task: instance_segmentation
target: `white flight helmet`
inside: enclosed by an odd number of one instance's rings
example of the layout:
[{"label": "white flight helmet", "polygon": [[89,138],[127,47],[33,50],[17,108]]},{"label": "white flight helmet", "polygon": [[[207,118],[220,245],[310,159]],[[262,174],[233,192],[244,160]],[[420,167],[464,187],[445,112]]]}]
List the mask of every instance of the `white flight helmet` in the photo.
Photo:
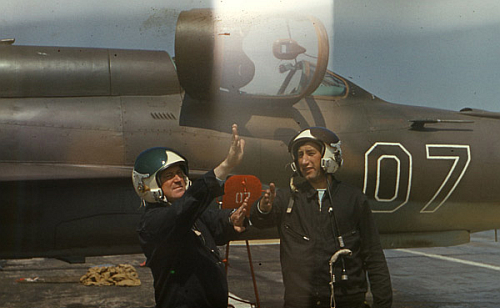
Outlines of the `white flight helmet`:
[{"label": "white flight helmet", "polygon": [[184,178],[186,185],[186,190],[190,183],[188,176],[188,162],[181,154],[171,149],[163,147],[155,147],[143,151],[136,159],[132,175],[133,187],[140,198],[149,203],[169,202],[168,201],[161,188],[160,178],[159,177],[162,171],[174,165],[179,165],[184,173]]},{"label": "white flight helmet", "polygon": [[316,143],[320,146],[322,155],[321,162],[321,167],[326,173],[333,174],[340,168],[343,162],[342,157],[341,142],[337,135],[331,131],[323,127],[311,127],[301,131],[290,141],[288,149],[293,161],[291,167],[293,171],[301,176],[300,168],[298,168],[297,153],[300,146],[309,141],[312,141]]}]

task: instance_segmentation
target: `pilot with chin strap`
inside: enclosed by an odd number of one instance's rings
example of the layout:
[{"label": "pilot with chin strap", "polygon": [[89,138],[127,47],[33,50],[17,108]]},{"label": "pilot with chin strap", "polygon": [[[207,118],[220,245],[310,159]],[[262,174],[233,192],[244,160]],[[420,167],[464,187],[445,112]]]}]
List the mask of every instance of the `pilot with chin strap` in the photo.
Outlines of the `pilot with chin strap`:
[{"label": "pilot with chin strap", "polygon": [[[373,298],[373,308],[387,308],[392,306],[392,290],[389,272],[376,227],[367,198],[359,189],[336,180],[333,175],[342,165],[341,143],[337,135],[324,127],[312,127],[302,131],[290,141],[289,150],[293,160],[292,167],[294,174],[290,180],[290,189],[276,189],[272,182],[262,198],[251,207],[251,221],[254,226],[261,228],[277,226],[280,239],[280,255],[284,286],[285,286],[284,307],[289,308],[318,307],[357,308],[366,307],[365,296],[368,288],[367,273]],[[297,176],[304,178],[300,183],[296,183]]]},{"label": "pilot with chin strap", "polygon": [[172,149],[160,147],[147,149],[137,157],[133,172],[133,183],[136,191],[143,201],[145,209],[137,230],[142,248],[147,259],[146,266],[150,267],[154,279],[156,308],[172,307],[195,308],[226,308],[228,304],[228,287],[224,267],[216,245],[223,245],[245,230],[246,203],[235,211],[207,209],[213,199],[224,194],[223,181],[235,166],[241,162],[243,156],[244,140],[240,139],[237,132],[237,125],[232,125],[233,134],[231,147],[225,160],[211,171],[191,183],[188,177],[189,172],[188,161],[179,153]]}]

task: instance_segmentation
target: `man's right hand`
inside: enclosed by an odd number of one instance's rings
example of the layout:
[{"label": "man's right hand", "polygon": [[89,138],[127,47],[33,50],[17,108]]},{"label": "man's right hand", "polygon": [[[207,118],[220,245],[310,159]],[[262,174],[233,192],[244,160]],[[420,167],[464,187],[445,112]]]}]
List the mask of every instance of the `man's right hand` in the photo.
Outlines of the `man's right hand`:
[{"label": "man's right hand", "polygon": [[270,188],[265,191],[264,195],[260,201],[259,207],[262,212],[270,212],[272,208],[273,203],[276,196],[276,190],[275,185],[274,183],[270,183],[269,187]]},{"label": "man's right hand", "polygon": [[245,140],[240,138],[238,132],[238,128],[237,124],[232,124],[232,139],[228,154],[224,161],[220,163],[217,167],[214,168],[214,173],[217,178],[221,180],[225,180],[226,178],[233,169],[241,163],[243,157],[245,142]]}]

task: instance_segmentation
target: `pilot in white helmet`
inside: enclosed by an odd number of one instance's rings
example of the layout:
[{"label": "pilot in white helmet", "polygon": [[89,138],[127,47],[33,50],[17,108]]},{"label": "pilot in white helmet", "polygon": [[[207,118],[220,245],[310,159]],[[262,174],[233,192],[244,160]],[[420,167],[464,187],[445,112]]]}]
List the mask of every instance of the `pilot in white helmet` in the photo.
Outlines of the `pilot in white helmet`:
[{"label": "pilot in white helmet", "polygon": [[[369,281],[373,299],[373,308],[390,308],[392,304],[392,290],[389,272],[369,203],[367,198],[360,189],[337,180],[334,175],[342,165],[343,161],[340,140],[336,134],[323,127],[311,127],[301,131],[291,139],[288,148],[292,159],[291,166],[294,173],[290,181],[290,186],[278,190],[272,182],[262,198],[252,205],[250,218],[253,225],[258,228],[277,227],[280,238],[280,250],[281,264],[285,289],[284,308],[334,307],[341,308],[365,307],[365,297]],[[303,179],[299,184],[295,180],[299,177]]]}]

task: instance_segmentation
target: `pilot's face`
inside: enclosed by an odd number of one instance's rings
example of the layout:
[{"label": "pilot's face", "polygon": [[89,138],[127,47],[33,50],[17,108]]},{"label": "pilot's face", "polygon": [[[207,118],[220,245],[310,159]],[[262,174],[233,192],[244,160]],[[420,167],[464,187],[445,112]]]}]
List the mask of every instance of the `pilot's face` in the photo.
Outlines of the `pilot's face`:
[{"label": "pilot's face", "polygon": [[307,179],[311,184],[318,183],[324,181],[325,177],[324,172],[321,168],[321,151],[320,146],[313,142],[307,142],[300,146],[297,153],[298,161],[299,168],[303,177]]},{"label": "pilot's face", "polygon": [[186,190],[186,184],[184,174],[180,166],[178,165],[174,165],[164,170],[160,175],[160,181],[162,190],[166,197],[169,202],[173,202],[178,199],[182,197]]}]

